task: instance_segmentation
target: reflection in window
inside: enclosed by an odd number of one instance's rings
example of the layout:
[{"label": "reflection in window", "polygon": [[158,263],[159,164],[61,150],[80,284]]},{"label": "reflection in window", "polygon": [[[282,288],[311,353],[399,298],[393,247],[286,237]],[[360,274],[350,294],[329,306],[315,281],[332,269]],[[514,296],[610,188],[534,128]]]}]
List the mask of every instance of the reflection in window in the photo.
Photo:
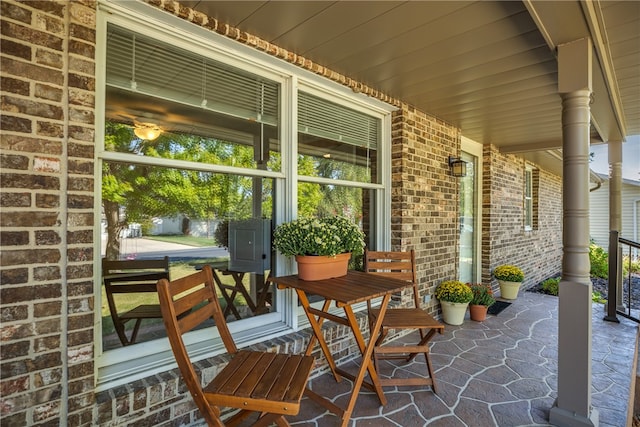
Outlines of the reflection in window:
[{"label": "reflection in window", "polygon": [[[111,24],[109,24],[107,39],[106,94],[105,113],[108,121],[128,126],[137,138],[131,140],[131,146],[107,145],[106,150],[130,152],[142,155],[156,155],[152,145],[168,132],[174,135],[167,139],[173,145],[170,151],[159,148],[157,152],[172,153],[172,159],[186,156],[192,161],[219,164],[229,164],[220,161],[223,157],[195,151],[199,147],[193,143],[197,136],[204,140],[217,140],[220,145],[225,145],[227,156],[232,158],[239,153],[244,167],[279,170],[280,139],[279,134],[279,107],[280,87],[277,83],[211,59]],[[150,147],[141,147],[144,143]]]},{"label": "reflection in window", "polygon": [[[173,279],[190,274],[206,263],[215,267],[215,278],[221,303],[230,322],[274,311],[272,289],[263,286],[271,268],[271,230],[273,183],[271,179],[214,173],[183,169],[105,161],[102,176],[102,256],[113,260],[154,259],[170,256],[169,275]],[[121,314],[140,306],[157,304],[157,294],[132,292],[113,295],[117,312]],[[115,333],[106,296],[103,289],[102,309],[104,350],[121,346]],[[161,319],[153,317],[143,320],[136,343],[164,337],[164,330]],[[107,129],[106,139],[123,146],[134,143],[128,126],[110,125]],[[155,155],[161,157],[170,156],[173,145],[167,141],[154,145]],[[135,322],[126,322],[125,327],[129,336]],[[181,136],[184,140],[180,147],[188,146],[187,137]],[[215,147],[209,147],[212,155],[216,153]],[[160,138],[171,139],[168,134]]]},{"label": "reflection in window", "polygon": [[367,183],[378,183],[377,169],[376,165],[381,123],[380,119],[304,92],[299,92],[298,132],[298,173],[301,175],[337,179]]}]

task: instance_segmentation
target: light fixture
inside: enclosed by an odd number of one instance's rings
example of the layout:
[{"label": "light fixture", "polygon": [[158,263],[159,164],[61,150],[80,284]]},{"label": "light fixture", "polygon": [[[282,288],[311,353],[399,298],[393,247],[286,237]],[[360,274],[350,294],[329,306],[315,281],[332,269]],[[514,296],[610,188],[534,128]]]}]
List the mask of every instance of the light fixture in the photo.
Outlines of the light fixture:
[{"label": "light fixture", "polygon": [[161,135],[162,131],[157,125],[149,123],[136,123],[134,129],[134,133],[138,138],[152,141]]},{"label": "light fixture", "polygon": [[451,169],[452,175],[455,177],[465,177],[467,173],[467,163],[459,158],[460,157],[449,156],[449,165]]}]

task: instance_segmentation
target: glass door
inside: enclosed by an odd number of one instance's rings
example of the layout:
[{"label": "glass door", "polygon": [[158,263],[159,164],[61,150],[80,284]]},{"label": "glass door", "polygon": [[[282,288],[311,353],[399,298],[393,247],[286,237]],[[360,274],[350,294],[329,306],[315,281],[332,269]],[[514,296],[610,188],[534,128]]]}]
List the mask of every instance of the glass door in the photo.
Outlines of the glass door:
[{"label": "glass door", "polygon": [[478,283],[480,276],[480,248],[481,226],[479,209],[481,197],[481,170],[482,146],[463,137],[461,159],[467,162],[467,176],[460,178],[459,217],[460,238],[459,243],[459,281],[471,283]]}]

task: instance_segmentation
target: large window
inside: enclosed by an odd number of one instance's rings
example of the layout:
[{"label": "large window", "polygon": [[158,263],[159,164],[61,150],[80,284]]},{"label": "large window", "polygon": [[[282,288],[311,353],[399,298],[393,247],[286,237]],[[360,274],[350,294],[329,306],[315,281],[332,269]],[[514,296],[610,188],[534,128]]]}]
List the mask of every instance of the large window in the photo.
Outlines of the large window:
[{"label": "large window", "polygon": [[[100,45],[107,63],[102,83],[104,108],[99,115],[102,146],[98,147],[100,198],[100,256],[121,261],[169,257],[171,279],[191,273],[206,263],[214,265],[219,297],[237,342],[242,346],[292,331],[298,323],[293,294],[264,286],[268,273],[289,274],[293,265],[271,249],[271,233],[278,221],[301,216],[343,215],[352,219],[365,230],[370,248],[382,248],[388,240],[381,227],[390,205],[387,189],[389,185],[388,159],[378,153],[389,144],[389,109],[376,102],[356,101],[349,91],[306,74],[290,64],[275,65],[253,60],[258,54],[243,47],[237,52],[216,49],[208,33],[206,41],[180,36],[173,26],[188,25],[172,16],[172,27],[159,22],[146,26],[132,17],[145,14],[114,13],[100,14],[105,32]],[[99,332],[101,349],[98,384],[116,384],[158,369],[171,360],[160,318],[151,316],[142,320],[134,343],[124,343],[114,331],[113,305],[119,313],[158,303],[154,292],[113,294],[115,303],[110,305],[103,286],[99,286]],[[203,357],[223,348],[211,343],[212,333],[194,332],[189,343]],[[136,321],[124,322],[127,336],[132,335]],[[149,7],[135,3],[126,7]]]}]

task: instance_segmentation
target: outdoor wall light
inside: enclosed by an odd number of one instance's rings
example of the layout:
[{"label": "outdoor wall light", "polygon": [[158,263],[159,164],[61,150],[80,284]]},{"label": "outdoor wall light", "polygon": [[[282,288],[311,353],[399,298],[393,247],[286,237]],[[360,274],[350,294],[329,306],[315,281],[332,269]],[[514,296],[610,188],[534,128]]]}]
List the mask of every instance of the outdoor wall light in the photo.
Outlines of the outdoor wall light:
[{"label": "outdoor wall light", "polygon": [[135,125],[133,130],[135,135],[139,138],[151,141],[157,138],[163,131],[156,125],[148,123],[139,123]]},{"label": "outdoor wall light", "polygon": [[449,165],[451,169],[452,175],[455,177],[465,177],[467,173],[467,163],[459,158],[460,157],[449,156]]}]

